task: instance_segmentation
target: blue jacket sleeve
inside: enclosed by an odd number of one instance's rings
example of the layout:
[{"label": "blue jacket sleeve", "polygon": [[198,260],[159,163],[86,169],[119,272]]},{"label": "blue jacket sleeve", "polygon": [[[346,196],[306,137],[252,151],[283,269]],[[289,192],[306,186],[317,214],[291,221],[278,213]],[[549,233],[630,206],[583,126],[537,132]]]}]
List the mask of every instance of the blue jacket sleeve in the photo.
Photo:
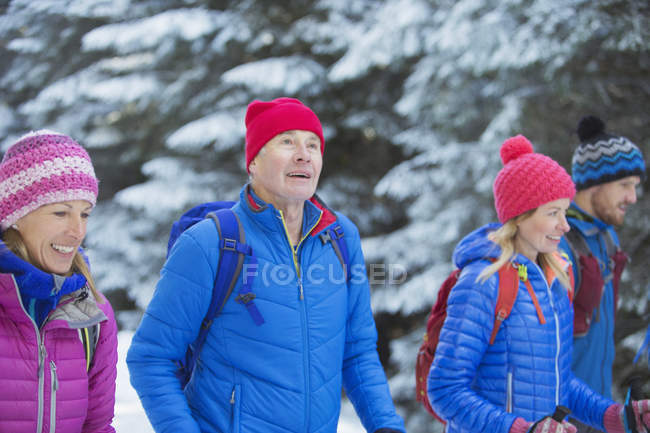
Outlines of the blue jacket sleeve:
[{"label": "blue jacket sleeve", "polygon": [[206,313],[210,299],[215,272],[214,268],[219,252],[214,241],[214,250],[207,251],[196,239],[216,239],[216,230],[211,220],[204,220],[189,229],[178,238],[161,272],[161,276],[152,299],[134,336],[127,355],[131,383],[137,392],[149,419],[156,432],[167,433],[182,431],[186,433],[200,433],[199,427],[192,415],[179,381],[175,375],[176,367],[174,360],[183,359],[189,344],[196,339],[202,319]]},{"label": "blue jacket sleeve", "polygon": [[457,284],[450,293],[447,306],[447,316],[440,333],[439,341],[428,379],[428,394],[433,408],[442,418],[452,421],[464,430],[473,432],[488,431],[507,433],[516,417],[491,403],[472,390],[471,385],[488,346],[494,320],[494,312],[497,295],[498,276],[494,275],[483,283],[476,282],[476,278],[483,266],[477,263],[465,267]]},{"label": "blue jacket sleeve", "polygon": [[343,227],[347,246],[350,254],[350,279],[348,283],[348,313],[343,364],[343,383],[346,393],[353,405],[363,425],[368,432],[374,432],[381,428],[390,428],[398,431],[405,432],[403,420],[395,411],[386,377],[378,356],[376,345],[377,333],[370,303],[370,291],[358,230],[350,221],[340,215],[338,216],[345,223]]},{"label": "blue jacket sleeve", "polygon": [[608,407],[615,402],[595,392],[584,382],[572,374],[569,384],[569,408],[572,412],[572,415],[579,419],[583,422],[591,425],[605,432],[603,421],[604,414]]}]

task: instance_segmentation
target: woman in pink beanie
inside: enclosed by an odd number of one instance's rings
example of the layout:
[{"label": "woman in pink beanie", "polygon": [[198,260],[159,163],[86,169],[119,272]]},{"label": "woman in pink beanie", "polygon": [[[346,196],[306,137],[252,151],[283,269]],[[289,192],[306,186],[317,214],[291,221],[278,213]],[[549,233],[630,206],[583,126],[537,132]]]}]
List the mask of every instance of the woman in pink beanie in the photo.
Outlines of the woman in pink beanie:
[{"label": "woman in pink beanie", "polygon": [[104,296],[97,291],[81,246],[86,233],[86,224],[97,198],[98,184],[89,155],[80,145],[68,136],[51,131],[41,130],[23,136],[7,150],[0,165],[0,341],[0,432],[114,433],[111,424],[114,412],[117,348],[117,328],[112,308]]},{"label": "woman in pink beanie", "polygon": [[[464,238],[454,251],[454,263],[462,272],[448,299],[446,317],[429,374],[427,388],[432,407],[448,423],[446,432],[554,433],[575,432],[576,428],[561,416],[551,416],[559,405],[568,408],[575,418],[609,433],[629,432],[628,426],[635,422],[638,432],[647,433],[650,422],[650,400],[630,401],[625,412],[622,406],[596,393],[574,375],[571,369],[572,337],[572,284],[567,262],[556,250],[561,238],[569,229],[565,214],[576,191],[571,178],[563,168],[549,157],[534,152],[531,143],[520,135],[504,141],[500,151],[503,166],[493,185],[496,211],[500,222],[479,228]],[[519,277],[518,289],[509,315],[499,311],[500,321],[495,320],[497,297],[508,289],[500,288],[498,270],[505,266],[516,267]]]}]

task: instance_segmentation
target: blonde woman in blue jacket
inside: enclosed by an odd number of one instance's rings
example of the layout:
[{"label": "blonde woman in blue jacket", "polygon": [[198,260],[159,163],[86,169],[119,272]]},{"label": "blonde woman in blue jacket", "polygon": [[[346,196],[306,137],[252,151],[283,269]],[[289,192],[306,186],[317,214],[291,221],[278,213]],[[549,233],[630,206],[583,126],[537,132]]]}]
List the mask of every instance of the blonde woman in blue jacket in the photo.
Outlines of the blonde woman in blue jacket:
[{"label": "blonde woman in blue jacket", "polygon": [[[218,261],[218,232],[209,218],[187,229],[176,242],[163,269],[156,292],[135,335],[127,359],[132,382],[157,433],[254,433],[336,433],[343,387],[369,433],[405,432],[402,419],[396,414],[376,348],[376,330],[370,306],[369,289],[357,228],[343,215],[330,210],[314,195],[322,166],[324,142],[320,121],[310,109],[295,99],[281,98],[267,102],[255,101],[249,105],[246,116],[246,160],[251,182],[242,189],[239,202],[233,208],[257,260],[255,268],[248,262],[228,300],[210,328],[194,373],[184,392],[175,376],[175,361],[183,357],[188,345],[195,340],[209,304]],[[335,249],[318,236],[337,222],[342,228],[349,257],[351,278],[346,279]],[[252,289],[255,307],[264,321],[257,324],[247,307],[236,301],[243,279],[248,277],[255,273]]]},{"label": "blonde woman in blue jacket", "polygon": [[[501,157],[504,164],[494,183],[495,204],[500,224],[491,224],[474,231],[461,241],[454,253],[454,262],[462,271],[458,283],[449,294],[447,314],[428,379],[428,392],[433,408],[448,423],[447,432],[552,433],[575,433],[576,428],[567,421],[556,421],[550,417],[558,405],[567,406],[575,418],[609,433],[624,433],[624,419],[622,406],[596,393],[571,372],[572,326],[571,284],[566,263],[556,252],[560,239],[569,229],[565,214],[575,193],[575,187],[566,171],[550,158],[533,152],[531,143],[521,135],[505,141],[501,148]],[[494,326],[498,284],[496,271],[504,265],[518,266],[522,275],[515,303],[510,314],[498,328]],[[637,425],[650,425],[650,400],[634,401],[630,405]],[[496,334],[492,345],[490,340],[496,328]],[[640,427],[639,432],[647,432],[647,428]]]}]

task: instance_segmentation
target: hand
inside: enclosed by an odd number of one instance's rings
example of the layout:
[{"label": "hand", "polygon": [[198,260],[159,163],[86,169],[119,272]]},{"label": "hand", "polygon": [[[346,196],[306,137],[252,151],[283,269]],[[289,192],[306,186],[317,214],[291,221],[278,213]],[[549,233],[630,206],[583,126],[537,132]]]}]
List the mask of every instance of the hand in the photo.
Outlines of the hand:
[{"label": "hand", "polygon": [[577,428],[569,422],[565,421],[560,422],[556,421],[549,416],[540,420],[534,424],[532,426],[528,431],[528,433],[577,433]]},{"label": "hand", "polygon": [[[623,420],[623,424],[626,432],[639,433],[650,433],[650,399],[640,400],[631,401],[629,405],[630,411],[629,411],[624,407],[621,412],[621,416]],[[636,428],[636,432],[633,428],[634,425]],[[628,418],[633,416],[633,420]]]}]

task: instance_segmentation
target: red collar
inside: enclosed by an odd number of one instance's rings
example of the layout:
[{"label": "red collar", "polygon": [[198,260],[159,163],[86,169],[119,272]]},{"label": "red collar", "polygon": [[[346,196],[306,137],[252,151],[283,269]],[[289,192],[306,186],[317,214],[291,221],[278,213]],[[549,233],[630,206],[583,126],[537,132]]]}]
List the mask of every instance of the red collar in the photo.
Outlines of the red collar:
[{"label": "red collar", "polygon": [[[336,221],[337,219],[336,215],[332,211],[327,208],[325,204],[321,202],[319,198],[315,195],[308,200],[313,204],[322,211],[322,215],[318,223],[311,232],[311,236],[315,236],[321,231]],[[262,207],[256,202],[251,193],[246,194],[251,207],[256,210],[258,210]]]}]

